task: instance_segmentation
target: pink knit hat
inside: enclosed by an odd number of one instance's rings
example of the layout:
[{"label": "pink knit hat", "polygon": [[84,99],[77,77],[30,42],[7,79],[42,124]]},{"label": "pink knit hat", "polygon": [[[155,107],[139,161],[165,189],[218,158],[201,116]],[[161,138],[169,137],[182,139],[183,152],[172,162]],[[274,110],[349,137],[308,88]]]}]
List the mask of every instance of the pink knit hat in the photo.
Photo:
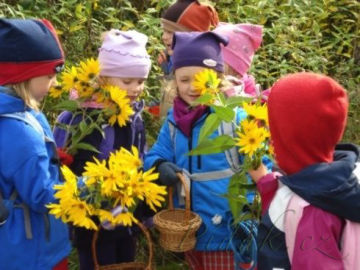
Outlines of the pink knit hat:
[{"label": "pink knit hat", "polygon": [[262,39],[262,26],[258,25],[248,24],[235,24],[221,22],[217,28],[214,31],[229,38],[229,42],[228,46],[222,46],[223,55],[225,63],[229,65],[241,75],[243,76],[248,70],[251,64],[253,56],[255,52],[259,47],[261,43]]},{"label": "pink knit hat", "polygon": [[134,30],[128,31],[122,31],[115,29],[113,29],[105,35],[102,45],[99,49],[99,59],[101,71],[100,70],[100,75],[104,76],[126,78],[147,78],[151,65],[151,61],[145,46],[148,40],[147,36]]}]

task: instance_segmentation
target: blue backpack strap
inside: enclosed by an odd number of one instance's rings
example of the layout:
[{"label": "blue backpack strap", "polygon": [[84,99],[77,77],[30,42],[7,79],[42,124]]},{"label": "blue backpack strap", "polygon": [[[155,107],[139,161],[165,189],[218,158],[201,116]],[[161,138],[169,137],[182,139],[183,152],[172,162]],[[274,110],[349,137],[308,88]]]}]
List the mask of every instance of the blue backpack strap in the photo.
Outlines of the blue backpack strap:
[{"label": "blue backpack strap", "polygon": [[44,141],[45,141],[45,136],[46,138],[44,131],[42,127],[35,117],[30,113],[26,111],[24,112],[20,112],[5,114],[0,114],[0,117],[5,117],[14,119],[25,122],[27,124],[33,128],[42,136]]},{"label": "blue backpack strap", "polygon": [[113,126],[106,124],[107,125],[103,125],[102,128],[104,132],[104,136],[101,142],[99,147],[99,151],[98,158],[102,160],[103,159],[107,159],[112,151],[114,150],[115,135],[115,131]]},{"label": "blue backpack strap", "polygon": [[[25,111],[26,112],[21,112],[6,114],[0,114],[0,117],[5,117],[10,118],[24,122],[36,130],[42,137],[45,142],[53,142],[53,140],[47,137],[41,125],[35,117],[29,112]],[[29,206],[24,203],[15,203],[15,201],[18,196],[17,190],[14,190],[10,196],[9,200],[14,203],[14,208],[19,208],[23,209],[24,217],[24,222],[26,237],[28,239],[33,239],[32,231],[30,215],[30,210]],[[45,230],[47,239],[49,239],[50,226],[47,214],[44,214],[45,226]],[[2,195],[1,198],[2,201]]]},{"label": "blue backpack strap", "polygon": [[[225,151],[225,155],[230,167],[234,173],[238,172],[241,170],[241,166],[238,152],[235,146]],[[232,137],[236,136],[235,135],[235,128],[232,122],[226,122],[222,121],[219,127],[218,131],[220,136],[223,135],[228,135]]]}]

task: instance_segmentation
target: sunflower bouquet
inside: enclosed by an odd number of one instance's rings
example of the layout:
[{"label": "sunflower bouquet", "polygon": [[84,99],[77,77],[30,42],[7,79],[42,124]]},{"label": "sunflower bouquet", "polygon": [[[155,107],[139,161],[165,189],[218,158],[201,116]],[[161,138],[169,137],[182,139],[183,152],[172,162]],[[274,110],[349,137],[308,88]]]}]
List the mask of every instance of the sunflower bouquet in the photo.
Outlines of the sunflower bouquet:
[{"label": "sunflower bouquet", "polygon": [[[78,178],[68,167],[62,165],[61,170],[65,180],[64,184],[54,186],[56,191],[55,197],[59,202],[47,205],[49,212],[57,218],[61,218],[63,222],[93,230],[99,230],[100,224],[114,226],[120,225],[127,226],[131,226],[133,222],[138,222],[133,213],[139,201],[143,201],[152,209],[156,212],[156,207],[159,207],[164,200],[164,195],[166,195],[166,187],[157,185],[153,182],[158,178],[158,173],[154,173],[154,167],[146,172],[141,171],[142,163],[136,147],[132,147],[132,152],[123,148],[111,154],[108,160],[99,161],[95,157],[93,162],[87,162],[82,177]],[[117,210],[116,215],[113,209]]]},{"label": "sunflower bouquet", "polygon": [[[247,175],[247,172],[252,169],[256,169],[261,163],[264,156],[267,155],[271,160],[272,154],[272,147],[270,143],[270,136],[268,125],[267,105],[261,103],[261,96],[259,100],[251,98],[236,96],[230,97],[226,97],[222,89],[223,82],[217,77],[217,73],[210,69],[206,69],[195,75],[193,86],[201,96],[192,104],[195,105],[199,104],[209,106],[214,113],[210,114],[200,132],[198,146],[189,153],[193,155],[206,154],[223,152],[235,147],[240,155],[241,165],[241,169],[232,176],[229,184],[228,193],[223,195],[228,198],[229,203],[235,222],[249,219],[258,218],[260,214],[260,204],[259,197],[256,193],[256,186]],[[235,132],[232,134],[225,134],[218,136],[214,139],[207,138],[219,127],[222,122],[231,123]],[[242,107],[244,117],[239,122],[235,107]],[[250,193],[256,194],[252,203],[248,203],[247,196]],[[243,212],[244,207],[250,211]]]},{"label": "sunflower bouquet", "polygon": [[101,125],[105,123],[113,125],[117,122],[120,126],[125,126],[134,112],[130,104],[130,100],[127,96],[127,92],[116,86],[106,84],[100,76],[100,65],[98,61],[91,58],[81,62],[78,66],[67,67],[64,72],[60,74],[60,78],[58,84],[50,89],[50,97],[61,100],[54,108],[58,110],[71,112],[72,116],[70,123],[57,123],[55,124],[72,136],[71,140],[67,141],[62,150],[71,155],[75,155],[78,149],[84,149],[98,152],[93,146],[82,142],[83,138],[92,133],[94,129],[98,129],[102,133]]}]

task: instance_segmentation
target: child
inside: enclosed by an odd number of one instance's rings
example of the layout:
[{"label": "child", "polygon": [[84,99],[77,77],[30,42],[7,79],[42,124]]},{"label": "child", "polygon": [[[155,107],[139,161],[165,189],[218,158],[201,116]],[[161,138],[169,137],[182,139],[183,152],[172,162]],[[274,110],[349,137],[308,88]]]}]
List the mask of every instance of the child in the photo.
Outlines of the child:
[{"label": "child", "polygon": [[[173,50],[173,65],[178,96],[174,99],[174,108],[170,110],[156,142],[145,158],[144,165],[145,169],[156,166],[160,175],[159,180],[162,184],[173,185],[179,181],[175,173],[186,169],[191,175],[191,204],[192,210],[201,216],[203,223],[197,235],[197,243],[194,251],[185,252],[186,259],[192,269],[235,269],[234,255],[230,248],[231,232],[228,225],[231,219],[230,211],[227,199],[219,196],[227,192],[230,177],[234,172],[228,162],[225,153],[194,156],[186,155],[190,150],[196,147],[200,130],[208,116],[212,113],[208,107],[204,106],[190,108],[190,104],[200,96],[193,87],[194,75],[205,68],[210,68],[220,73],[224,71],[223,61],[221,51],[220,44],[227,45],[227,40],[214,32],[195,32],[183,33],[177,32],[174,37]],[[237,109],[237,121],[244,117],[246,113]],[[173,199],[179,205],[181,199],[177,194]],[[210,137],[218,136],[220,132],[216,131]]]},{"label": "child", "polygon": [[[143,156],[145,149],[145,134],[144,125],[141,115],[144,105],[143,101],[137,101],[144,88],[144,83],[149,74],[151,63],[150,58],[146,51],[147,37],[143,34],[136,31],[122,31],[113,29],[105,34],[103,42],[99,50],[100,73],[103,84],[115,85],[126,91],[129,99],[131,100],[135,113],[132,117],[130,122],[126,126],[120,127],[116,122],[113,127],[108,126],[104,129],[105,137],[104,139],[99,131],[95,131],[85,138],[83,142],[88,143],[92,145],[101,152],[96,158],[104,159],[108,158],[110,152],[115,151],[123,147],[130,150],[132,145],[137,147],[141,156]],[[101,229],[97,243],[97,253],[100,265],[114,264],[124,262],[133,261],[135,256],[135,239],[129,227],[119,226],[112,230]],[[93,231],[88,230],[81,228],[74,228],[74,244],[78,250],[80,269],[87,270],[94,269],[91,251],[91,244],[93,235]],[[88,161],[93,161],[94,152],[81,150],[74,156],[74,160],[70,167],[77,175],[81,175],[84,170],[85,163]],[[57,130],[55,134],[60,147],[64,144],[64,136],[62,136],[62,130]],[[88,111],[101,106],[92,103],[88,103]],[[67,118],[64,112],[59,118],[59,120]],[[111,132],[107,131],[111,128]]]},{"label": "child", "polygon": [[260,87],[255,84],[255,80],[253,76],[246,74],[249,69],[255,52],[260,46],[262,39],[262,26],[249,24],[235,24],[221,22],[214,31],[227,37],[230,40],[228,46],[222,46],[222,50],[225,64],[225,71],[226,79],[230,84],[231,86],[226,88],[225,93],[228,96],[237,96],[258,97],[260,94]]},{"label": "child", "polygon": [[162,69],[165,75],[165,81],[163,81],[160,104],[160,116],[163,117],[167,116],[168,109],[173,106],[173,101],[176,96],[172,86],[173,65],[171,57],[172,53],[172,49],[171,49],[174,32],[206,31],[209,31],[211,27],[215,27],[218,23],[218,16],[216,11],[212,6],[203,4],[195,0],[178,0],[166,10],[162,16],[161,21],[163,32],[162,39],[166,49],[158,56],[158,62]]},{"label": "child", "polygon": [[[313,205],[325,206],[336,201],[329,196],[344,197],[340,201],[351,197],[355,210],[344,209],[346,217],[349,212],[355,212],[358,197],[348,196],[359,192],[358,184],[359,174],[357,164],[359,160],[359,151],[357,147],[340,145],[336,147],[344,132],[348,107],[348,102],[345,90],[336,82],[327,76],[304,72],[286,76],[275,83],[269,97],[268,103],[270,130],[274,146],[276,159],[281,170],[285,171],[286,177],[267,173],[263,166],[251,173],[252,177],[256,181],[264,203],[265,214],[259,227],[258,243],[260,248],[258,254],[258,270],[278,268],[283,269],[359,269],[359,263],[356,264],[356,248],[348,249],[346,236],[349,228],[353,228],[353,240],[358,238],[355,223],[345,226],[345,220],[338,216],[343,216],[338,208],[338,215],[328,212]],[[308,202],[292,192],[287,185],[299,190],[296,185],[303,186],[302,190],[306,190]],[[320,183],[325,183],[328,188],[324,189]],[[352,268],[348,268],[350,259],[352,263]],[[345,249],[348,253],[344,254]]]},{"label": "child", "polygon": [[45,116],[39,111],[38,106],[56,80],[56,73],[62,69],[64,61],[64,56],[54,28],[48,20],[31,20],[9,19],[0,18],[0,147],[0,203],[6,211],[0,226],[0,268],[12,270],[18,269],[41,270],[47,270],[51,269],[62,270],[67,270],[67,257],[70,251],[67,226],[52,215],[48,215],[47,204],[55,202],[53,185],[60,184],[59,163],[52,133]]}]

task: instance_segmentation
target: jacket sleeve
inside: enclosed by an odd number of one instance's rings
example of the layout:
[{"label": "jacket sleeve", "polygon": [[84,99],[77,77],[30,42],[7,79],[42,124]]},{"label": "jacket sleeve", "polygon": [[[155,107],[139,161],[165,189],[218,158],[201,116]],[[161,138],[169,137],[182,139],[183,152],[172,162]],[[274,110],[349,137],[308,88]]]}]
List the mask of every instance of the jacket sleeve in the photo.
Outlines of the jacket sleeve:
[{"label": "jacket sleeve", "polygon": [[53,184],[60,184],[59,179],[52,179],[49,170],[49,159],[46,153],[44,153],[31,157],[24,162],[20,166],[16,171],[12,178],[15,187],[21,200],[30,207],[33,211],[42,212],[47,212],[46,204],[50,203],[55,202]]},{"label": "jacket sleeve", "polygon": [[144,170],[148,170],[152,167],[160,160],[175,162],[175,156],[173,142],[171,137],[169,125],[170,125],[166,119],[161,129],[158,137],[156,142],[145,156],[144,161]]},{"label": "jacket sleeve", "polygon": [[310,205],[304,208],[303,213],[297,228],[293,255],[292,260],[292,270],[310,270],[315,268],[321,270],[341,270],[345,268],[339,246],[342,230],[344,225],[344,221],[336,216]]},{"label": "jacket sleeve", "polygon": [[262,214],[264,214],[267,210],[278,188],[278,182],[277,178],[281,175],[277,173],[270,173],[260,178],[260,180],[255,184],[257,184],[257,188],[260,194],[262,206]]}]

